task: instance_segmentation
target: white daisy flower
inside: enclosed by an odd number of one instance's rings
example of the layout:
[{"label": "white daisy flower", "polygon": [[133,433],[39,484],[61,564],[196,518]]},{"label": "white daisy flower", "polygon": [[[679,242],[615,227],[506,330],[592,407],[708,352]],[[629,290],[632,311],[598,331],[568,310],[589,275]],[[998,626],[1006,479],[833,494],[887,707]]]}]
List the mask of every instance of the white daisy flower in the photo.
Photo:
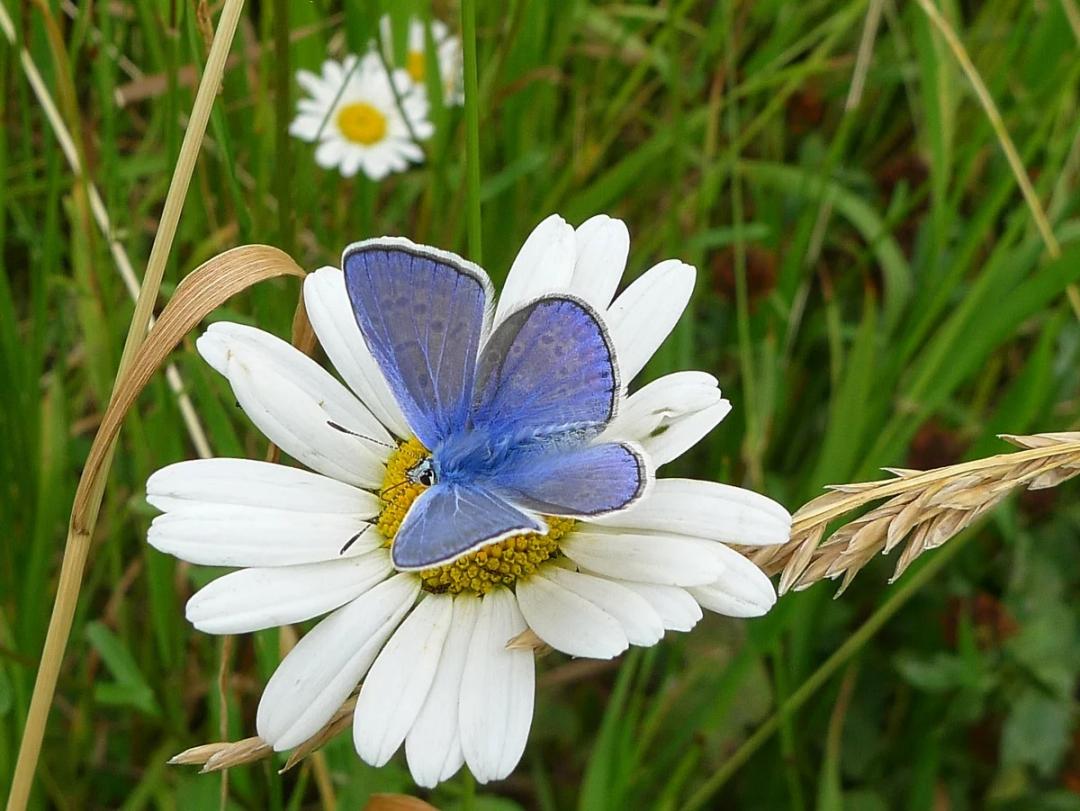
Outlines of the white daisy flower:
[{"label": "white daisy flower", "polygon": [[425,93],[417,91],[407,71],[398,69],[389,76],[377,54],[370,53],[361,58],[351,55],[342,62],[328,60],[323,63],[321,76],[305,70],[297,71],[297,81],[309,95],[298,102],[298,114],[290,126],[290,133],[301,140],[320,143],[315,152],[315,161],[325,169],[338,168],[343,176],[351,177],[361,170],[372,180],[379,181],[390,173],[404,171],[412,163],[421,163],[425,155],[416,140],[430,138],[434,127],[428,119],[429,105]]},{"label": "white daisy flower", "polygon": [[[782,505],[751,491],[708,481],[662,477],[630,508],[595,519],[546,518],[547,530],[493,543],[445,565],[419,571],[395,571],[390,550],[404,517],[424,487],[408,475],[425,455],[358,329],[341,270],[326,266],[306,278],[303,297],[316,335],[345,384],[286,342],[254,328],[231,323],[214,323],[196,343],[202,356],[229,380],[239,406],[269,439],[310,470],[244,459],[189,460],[161,469],[147,481],[147,499],[164,513],[152,522],[148,541],[157,549],[193,563],[237,568],[198,591],[187,604],[187,618],[200,630],[221,635],[247,632],[326,616],[285,657],[265,688],[257,713],[257,733],[278,751],[294,748],[318,732],[362,681],[354,716],[354,744],[360,758],[375,766],[384,764],[403,746],[415,782],[428,788],[454,775],[464,763],[481,783],[506,777],[522,757],[534,710],[533,650],[509,643],[528,630],[556,650],[575,657],[612,658],[634,645],[652,646],[668,631],[689,631],[706,609],[737,618],[764,615],[777,597],[769,578],[728,544],[755,546],[785,542],[791,518]],[[691,296],[696,271],[678,260],[660,262],[615,297],[630,246],[627,229],[620,220],[598,215],[575,229],[554,215],[534,229],[514,261],[494,316],[495,325],[520,303],[553,291],[570,293],[604,316],[625,385],[640,371],[675,325]],[[681,455],[714,428],[730,410],[712,375],[686,370],[668,375],[620,397],[621,407],[603,436],[633,442],[657,468]]]},{"label": "white daisy flower", "polygon": [[[463,56],[460,39],[452,35],[448,27],[440,20],[432,20],[429,24],[435,48],[444,104],[449,106],[464,104]],[[427,53],[425,23],[419,17],[411,16],[408,21],[405,56],[402,65],[417,85],[425,87],[427,72]],[[380,35],[386,57],[390,61],[394,61],[393,30],[390,15],[384,15],[380,21]]]}]

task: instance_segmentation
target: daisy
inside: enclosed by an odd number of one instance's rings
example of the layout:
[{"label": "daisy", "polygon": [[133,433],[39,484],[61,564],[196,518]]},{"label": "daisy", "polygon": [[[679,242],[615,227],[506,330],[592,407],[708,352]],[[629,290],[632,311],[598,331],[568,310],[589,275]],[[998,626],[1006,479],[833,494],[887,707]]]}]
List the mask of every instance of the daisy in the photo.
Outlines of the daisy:
[{"label": "daisy", "polygon": [[[435,48],[444,105],[460,105],[464,102],[463,81],[463,58],[460,40],[451,34],[449,28],[440,20],[431,20],[429,25]],[[413,16],[408,21],[405,56],[402,65],[417,85],[425,87],[427,68],[426,25],[420,18]],[[384,15],[380,21],[380,35],[387,60],[394,60],[393,29],[390,15]]]},{"label": "daisy", "polygon": [[[782,505],[754,492],[715,482],[660,477],[631,507],[594,519],[546,518],[545,530],[495,542],[446,564],[419,571],[396,571],[392,554],[395,535],[425,485],[410,473],[426,455],[358,329],[341,269],[325,267],[306,277],[304,301],[319,341],[344,383],[283,340],[249,326],[216,322],[196,342],[201,355],[228,380],[238,403],[263,434],[309,470],[244,459],[189,460],[163,468],[148,479],[147,498],[164,513],[152,521],[148,541],[161,551],[193,563],[237,568],[198,591],[186,605],[187,618],[203,632],[232,635],[326,616],[285,657],[265,688],[257,713],[257,733],[277,751],[294,748],[317,733],[362,681],[354,715],[354,745],[360,757],[375,767],[386,763],[402,745],[415,782],[431,788],[466,765],[481,783],[506,777],[522,757],[533,713],[534,666],[531,636],[570,656],[608,659],[634,645],[653,646],[668,631],[690,631],[706,609],[737,618],[767,613],[777,597],[769,578],[728,544],[751,546],[784,543],[791,519]],[[575,229],[554,215],[535,228],[515,259],[492,319],[492,329],[523,302],[559,290],[587,303],[603,317],[622,374],[618,413],[600,438],[632,443],[655,470],[678,457],[713,429],[731,410],[711,374],[689,370],[663,376],[628,395],[625,388],[669,334],[690,299],[696,271],[678,260],[661,261],[615,297],[630,245],[623,222],[598,215]],[[419,254],[465,263],[448,254],[394,239]]]},{"label": "daisy", "polygon": [[298,101],[298,114],[290,126],[290,133],[301,140],[320,143],[315,153],[316,162],[325,169],[338,168],[343,176],[351,177],[360,169],[372,180],[381,180],[390,173],[404,171],[410,163],[422,163],[424,155],[416,140],[432,136],[433,126],[428,119],[429,106],[425,92],[413,92],[416,88],[407,71],[397,69],[389,76],[377,54],[370,53],[360,58],[350,55],[343,61],[328,60],[323,63],[321,76],[305,70],[297,71],[297,80],[309,96]]}]

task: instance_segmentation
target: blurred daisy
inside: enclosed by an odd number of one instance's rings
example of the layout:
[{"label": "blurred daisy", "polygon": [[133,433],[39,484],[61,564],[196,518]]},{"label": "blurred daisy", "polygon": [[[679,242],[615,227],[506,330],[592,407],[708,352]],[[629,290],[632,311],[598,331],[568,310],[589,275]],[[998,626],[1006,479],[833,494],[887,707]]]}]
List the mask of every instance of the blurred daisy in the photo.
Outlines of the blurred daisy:
[{"label": "blurred daisy", "polygon": [[309,95],[298,102],[298,115],[290,126],[290,133],[301,140],[320,143],[315,152],[316,162],[325,169],[338,168],[343,176],[350,177],[362,170],[371,180],[381,180],[390,173],[404,171],[410,163],[421,163],[425,155],[415,139],[425,139],[431,136],[434,128],[428,119],[429,105],[424,92],[417,92],[408,72],[399,69],[388,75],[379,57],[371,52],[361,58],[350,55],[342,62],[328,60],[323,63],[321,76],[305,70],[297,71],[297,80]]},{"label": "blurred daisy", "polygon": [[[460,40],[451,34],[449,28],[440,20],[432,20],[429,25],[435,50],[444,103],[449,106],[462,104],[464,100],[463,83],[463,58]],[[414,15],[408,21],[405,57],[402,65],[416,84],[425,87],[428,67],[425,23]],[[380,19],[380,36],[388,62],[394,60],[394,43],[392,22],[389,14]]]},{"label": "blurred daisy", "polygon": [[[357,327],[341,270],[326,266],[306,278],[303,297],[316,334],[344,384],[286,342],[260,330],[232,323],[214,323],[196,343],[202,356],[228,379],[238,403],[263,434],[310,471],[245,459],[196,460],[174,464],[155,473],[147,483],[147,499],[161,511],[148,532],[153,547],[192,563],[238,568],[197,591],[186,607],[187,618],[202,631],[228,635],[295,623],[328,614],[289,652],[268,683],[257,712],[257,733],[278,751],[294,748],[318,732],[363,680],[354,716],[354,748],[370,765],[384,765],[402,745],[416,783],[433,787],[466,765],[481,783],[508,776],[523,753],[534,710],[534,665],[529,633],[570,656],[610,659],[633,645],[652,646],[668,631],[689,631],[706,609],[737,618],[764,615],[777,597],[769,578],[728,543],[751,547],[785,542],[791,518],[781,505],[755,492],[708,481],[660,477],[641,499],[623,511],[590,520],[546,517],[547,532],[510,537],[435,568],[396,572],[390,551],[402,521],[424,486],[409,474],[425,455]],[[555,215],[534,229],[514,261],[493,317],[495,326],[523,302],[554,291],[568,292],[603,314],[625,386],[643,367],[678,321],[690,298],[696,271],[678,260],[661,261],[616,296],[630,242],[623,222],[599,215],[575,229]],[[621,407],[601,438],[633,442],[656,469],[680,456],[725,418],[731,407],[707,372],[672,373],[620,397]],[[449,255],[399,240],[419,255]]]}]

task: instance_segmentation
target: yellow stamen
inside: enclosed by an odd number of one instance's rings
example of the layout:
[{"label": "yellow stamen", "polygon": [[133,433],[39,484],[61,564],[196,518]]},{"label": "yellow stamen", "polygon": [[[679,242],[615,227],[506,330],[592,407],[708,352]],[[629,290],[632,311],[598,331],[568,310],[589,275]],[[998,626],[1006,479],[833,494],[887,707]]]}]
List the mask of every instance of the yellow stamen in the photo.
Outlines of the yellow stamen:
[{"label": "yellow stamen", "polygon": [[[545,516],[549,529],[546,534],[530,533],[497,542],[448,564],[420,572],[423,588],[429,592],[458,594],[465,591],[483,595],[498,586],[510,586],[519,578],[533,573],[540,565],[558,554],[558,541],[573,529],[574,519]],[[430,454],[420,441],[413,438],[401,444],[388,460],[381,495],[384,506],[377,520],[378,529],[391,546],[411,503],[427,488],[408,479],[407,472]]]},{"label": "yellow stamen", "polygon": [[406,70],[415,83],[423,83],[426,73],[426,54],[422,51],[409,51],[406,57]]},{"label": "yellow stamen", "polygon": [[365,102],[358,102],[343,106],[338,114],[337,119],[338,126],[344,137],[351,141],[364,145],[371,145],[383,140],[387,131],[387,120],[384,114],[373,106]]}]

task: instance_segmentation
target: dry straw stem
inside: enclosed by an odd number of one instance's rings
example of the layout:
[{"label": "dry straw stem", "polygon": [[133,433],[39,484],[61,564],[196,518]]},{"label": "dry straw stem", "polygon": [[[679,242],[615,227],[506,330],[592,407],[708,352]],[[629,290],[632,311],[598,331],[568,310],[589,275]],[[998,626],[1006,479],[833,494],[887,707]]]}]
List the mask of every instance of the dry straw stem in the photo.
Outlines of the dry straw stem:
[{"label": "dry straw stem", "polygon": [[[203,744],[186,750],[174,756],[167,762],[171,765],[200,765],[202,773],[216,772],[240,765],[256,762],[272,755],[273,749],[257,735],[237,741],[226,741]],[[329,722],[318,732],[291,752],[280,772],[288,771],[346,729],[350,725],[356,702],[355,694],[339,708]]]},{"label": "dry straw stem", "polygon": [[[924,472],[892,468],[895,479],[832,486],[829,492],[809,502],[793,515],[791,541],[781,546],[754,552],[751,558],[771,574],[781,572],[779,592],[803,589],[821,580],[841,578],[841,593],[860,569],[878,553],[888,553],[905,541],[892,580],[896,580],[921,553],[942,545],[995,506],[1010,493],[1021,487],[1034,490],[1052,487],[1080,473],[1080,431],[1021,436],[1003,435],[1004,439],[1026,450],[994,456]],[[845,514],[884,499],[880,505],[837,529],[823,541],[828,525]]]},{"label": "dry straw stem", "polygon": [[[1049,255],[1056,260],[1061,254],[1061,250],[1050,223],[994,100],[970,58],[963,44],[950,24],[930,0],[917,0],[919,5],[942,36],[970,82],[1009,163]],[[1080,291],[1075,284],[1068,284],[1067,295],[1075,314],[1080,318]],[[1079,41],[1080,35],[1074,23],[1076,9],[1070,0],[1062,0],[1062,5]]]},{"label": "dry straw stem", "polygon": [[[108,245],[122,280],[132,299],[137,300],[140,292],[140,285],[126,251],[117,238],[99,191],[86,172],[74,139],[30,54],[17,43],[14,25],[5,5],[0,1],[0,28],[11,45],[17,49],[21,66],[69,165],[73,173],[85,186],[91,213]],[[165,369],[167,383],[177,399],[181,415],[198,455],[204,458],[211,456],[209,444],[196,412],[187,393],[178,370],[171,362]]]},{"label": "dry straw stem", "polygon": [[[28,801],[49,711],[75,611],[90,543],[100,507],[114,446],[115,434],[102,441],[103,431],[99,430],[92,452],[98,458],[95,467],[85,470],[80,480],[76,504],[72,514],[55,599],[9,793],[7,811],[24,811]],[[212,105],[218,91],[225,62],[243,8],[243,0],[226,0],[193,107],[191,117],[168,190],[160,222],[128,332],[113,394],[105,419],[115,418],[117,400],[124,396],[129,371],[140,356],[140,349],[146,339],[151,316]]]}]

